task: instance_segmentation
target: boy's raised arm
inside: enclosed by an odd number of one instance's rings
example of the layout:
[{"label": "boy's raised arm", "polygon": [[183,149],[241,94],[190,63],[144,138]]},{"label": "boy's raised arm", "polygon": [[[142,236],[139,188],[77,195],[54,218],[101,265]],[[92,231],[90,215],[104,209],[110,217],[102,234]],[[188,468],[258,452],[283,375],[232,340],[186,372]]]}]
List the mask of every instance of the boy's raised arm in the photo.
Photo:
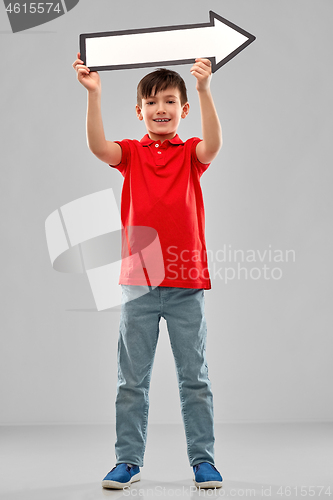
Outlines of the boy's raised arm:
[{"label": "boy's raised arm", "polygon": [[203,140],[197,145],[196,150],[197,157],[201,163],[207,164],[211,162],[217,155],[222,145],[222,132],[220,123],[214,104],[210,89],[211,71],[211,63],[209,59],[201,59],[197,59],[191,69],[191,73],[197,78],[196,88],[198,92],[201,112],[202,132]]},{"label": "boy's raised arm", "polygon": [[78,81],[88,90],[87,119],[87,138],[89,149],[102,161],[111,165],[117,165],[121,162],[122,154],[122,150],[119,144],[105,139],[101,110],[101,84],[98,72],[90,72],[89,68],[85,66],[80,58],[80,53],[78,53],[77,58],[73,64],[73,68],[76,69]]}]

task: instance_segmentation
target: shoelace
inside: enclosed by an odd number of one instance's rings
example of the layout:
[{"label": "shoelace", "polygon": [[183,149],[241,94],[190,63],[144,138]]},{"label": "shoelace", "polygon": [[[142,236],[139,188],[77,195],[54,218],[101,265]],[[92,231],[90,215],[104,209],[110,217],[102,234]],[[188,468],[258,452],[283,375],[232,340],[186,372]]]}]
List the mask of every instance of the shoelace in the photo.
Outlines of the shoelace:
[{"label": "shoelace", "polygon": [[[195,469],[195,473],[196,472],[201,468],[199,467],[203,464],[200,463],[194,466]],[[210,467],[213,467],[214,470],[218,472],[218,471],[214,465],[210,464],[208,464],[212,466]]]},{"label": "shoelace", "polygon": [[[130,472],[131,468],[135,467],[133,466],[129,466],[127,463],[126,466],[126,471],[129,472]],[[118,466],[116,466],[112,468],[110,472],[114,471],[117,467]],[[119,463],[118,465],[120,465]]]}]

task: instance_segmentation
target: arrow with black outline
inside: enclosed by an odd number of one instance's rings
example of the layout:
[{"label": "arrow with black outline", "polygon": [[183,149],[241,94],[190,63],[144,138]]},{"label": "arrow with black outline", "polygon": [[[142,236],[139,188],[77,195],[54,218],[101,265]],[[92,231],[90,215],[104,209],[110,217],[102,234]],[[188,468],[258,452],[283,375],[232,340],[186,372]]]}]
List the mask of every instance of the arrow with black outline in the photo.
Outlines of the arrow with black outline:
[{"label": "arrow with black outline", "polygon": [[195,59],[199,57],[211,59],[212,65],[212,72],[216,71],[239,53],[255,40],[254,36],[210,10],[209,15],[211,20],[207,23],[128,30],[80,34],[80,48],[81,58],[92,71],[126,69],[147,67],[164,66],[194,63]]}]

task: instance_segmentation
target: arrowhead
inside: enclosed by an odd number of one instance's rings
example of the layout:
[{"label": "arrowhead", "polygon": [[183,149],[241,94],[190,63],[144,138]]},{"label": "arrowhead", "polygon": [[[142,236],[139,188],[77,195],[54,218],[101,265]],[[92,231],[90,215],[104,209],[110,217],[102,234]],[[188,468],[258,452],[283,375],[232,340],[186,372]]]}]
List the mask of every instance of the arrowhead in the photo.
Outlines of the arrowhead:
[{"label": "arrowhead", "polygon": [[220,67],[229,61],[251,43],[255,40],[254,36],[227,20],[218,15],[212,11],[210,11],[210,22],[213,27],[214,25],[213,33],[214,33],[213,37],[215,57],[215,61],[213,61],[212,68],[213,72],[217,71]]}]

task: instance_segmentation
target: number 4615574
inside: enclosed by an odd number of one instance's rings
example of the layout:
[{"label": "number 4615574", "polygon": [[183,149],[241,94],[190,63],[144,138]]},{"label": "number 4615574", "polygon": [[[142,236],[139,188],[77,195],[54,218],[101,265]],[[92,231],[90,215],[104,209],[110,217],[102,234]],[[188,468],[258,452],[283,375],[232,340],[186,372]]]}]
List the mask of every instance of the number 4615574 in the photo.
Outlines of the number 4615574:
[{"label": "number 4615574", "polygon": [[21,13],[40,14],[45,13],[56,12],[60,14],[62,10],[59,3],[56,4],[52,2],[43,3],[29,3],[27,6],[27,3],[22,4],[18,3],[13,3],[15,4],[10,3],[6,9],[7,12],[17,14]]}]

